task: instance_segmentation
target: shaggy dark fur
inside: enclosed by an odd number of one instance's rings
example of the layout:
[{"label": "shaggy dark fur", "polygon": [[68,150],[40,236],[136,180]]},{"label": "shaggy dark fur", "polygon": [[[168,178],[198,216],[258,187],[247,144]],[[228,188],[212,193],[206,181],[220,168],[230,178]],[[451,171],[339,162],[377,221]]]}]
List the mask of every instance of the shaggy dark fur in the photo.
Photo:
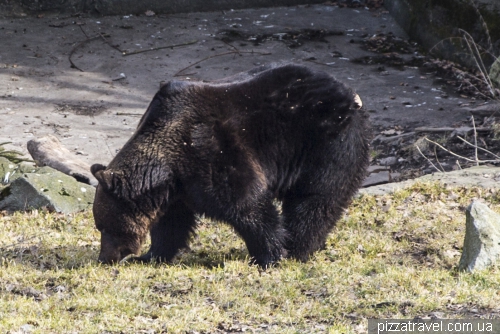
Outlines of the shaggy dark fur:
[{"label": "shaggy dark fur", "polygon": [[[133,136],[107,167],[97,164],[92,166],[92,172],[99,181],[93,209],[96,225],[102,235],[100,262],[117,262],[129,254],[137,254],[147,233],[151,234],[152,244],[150,250],[139,259],[170,261],[180,249],[186,246],[196,227],[195,214],[202,214],[215,220],[228,222],[244,240],[253,261],[264,267],[287,256],[305,261],[315,251],[323,247],[327,236],[363,180],[368,162],[369,141],[367,120],[362,111],[359,96],[327,74],[296,65],[259,68],[231,79],[214,83],[169,82],[156,94]],[[273,204],[273,198],[283,202],[281,216]]]}]

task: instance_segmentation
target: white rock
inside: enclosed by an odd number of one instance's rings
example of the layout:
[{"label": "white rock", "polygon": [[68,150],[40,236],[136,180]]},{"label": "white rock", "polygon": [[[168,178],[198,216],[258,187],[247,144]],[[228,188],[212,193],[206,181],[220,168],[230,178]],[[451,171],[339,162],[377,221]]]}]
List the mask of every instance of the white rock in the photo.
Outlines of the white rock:
[{"label": "white rock", "polygon": [[475,270],[480,270],[492,265],[499,260],[500,252],[500,215],[489,209],[487,205],[481,202],[473,201],[466,211],[466,230],[462,255],[459,264],[459,269],[471,272]]}]

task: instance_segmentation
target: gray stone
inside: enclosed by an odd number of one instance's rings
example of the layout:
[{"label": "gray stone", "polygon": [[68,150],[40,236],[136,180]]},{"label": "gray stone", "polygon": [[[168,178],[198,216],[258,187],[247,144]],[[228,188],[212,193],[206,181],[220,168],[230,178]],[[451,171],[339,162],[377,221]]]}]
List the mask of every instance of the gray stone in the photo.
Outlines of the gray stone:
[{"label": "gray stone", "polygon": [[489,209],[487,205],[477,201],[473,201],[466,211],[466,231],[462,255],[459,264],[459,269],[471,272],[475,270],[480,270],[492,265],[498,260],[500,253],[500,215]]},{"label": "gray stone", "polygon": [[397,159],[396,157],[392,156],[384,158],[383,158],[379,160],[380,164],[383,166],[391,166],[396,164],[398,160]]},{"label": "gray stone", "polygon": [[29,209],[35,209],[46,208],[52,211],[63,213],[72,213],[88,209],[93,203],[95,192],[95,188],[89,185],[78,182],[72,177],[48,167],[43,167],[38,169],[33,173],[25,173],[16,178],[10,185],[2,189],[0,195],[0,210],[13,211],[23,211]]},{"label": "gray stone", "polygon": [[29,324],[25,324],[21,326],[20,329],[22,333],[30,333],[34,331],[35,327],[33,325]]},{"label": "gray stone", "polygon": [[379,171],[381,172],[372,173],[367,177],[365,179],[362,184],[362,187],[368,187],[386,183],[390,182],[390,172],[388,171]]}]

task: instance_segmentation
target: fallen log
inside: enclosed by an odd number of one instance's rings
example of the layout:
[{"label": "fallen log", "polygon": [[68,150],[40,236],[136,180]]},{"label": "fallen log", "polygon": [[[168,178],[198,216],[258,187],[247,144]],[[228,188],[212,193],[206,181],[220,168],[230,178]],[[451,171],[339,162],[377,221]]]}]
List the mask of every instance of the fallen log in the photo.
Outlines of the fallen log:
[{"label": "fallen log", "polygon": [[398,135],[392,136],[387,136],[379,135],[372,140],[374,142],[377,140],[381,142],[389,142],[403,138],[415,135],[415,132],[410,132],[406,133],[403,133]]},{"label": "fallen log", "polygon": [[28,141],[27,148],[33,159],[38,166],[48,166],[73,177],[78,181],[89,184],[93,186],[97,186],[97,181],[91,173],[90,170],[90,165],[74,157],[74,153],[65,148],[57,138],[51,135],[46,136],[41,138]]},{"label": "fallen log", "polygon": [[491,104],[487,104],[473,108],[464,108],[467,110],[473,115],[476,116],[487,117],[496,116],[500,116],[500,103],[493,103]]},{"label": "fallen log", "polygon": [[[466,134],[475,130],[474,129],[473,127],[459,127],[455,128],[451,127],[442,127],[438,128],[426,127],[417,127],[419,128],[415,128],[415,132],[418,133],[423,132],[430,133],[434,133],[453,132],[459,134]],[[487,132],[492,131],[492,129],[488,127],[479,127],[481,128],[476,128],[476,132]]]}]

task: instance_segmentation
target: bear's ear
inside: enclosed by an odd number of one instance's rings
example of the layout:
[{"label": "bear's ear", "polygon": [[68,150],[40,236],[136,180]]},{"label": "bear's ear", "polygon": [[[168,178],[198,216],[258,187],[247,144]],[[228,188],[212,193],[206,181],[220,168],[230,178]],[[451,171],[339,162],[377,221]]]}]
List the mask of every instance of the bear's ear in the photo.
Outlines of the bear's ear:
[{"label": "bear's ear", "polygon": [[91,173],[95,176],[98,171],[105,170],[106,168],[107,167],[101,164],[93,164],[90,168]]},{"label": "bear's ear", "polygon": [[356,109],[361,109],[363,105],[362,101],[361,100],[361,99],[358,94],[354,94],[354,104]]},{"label": "bear's ear", "polygon": [[104,189],[108,191],[112,190],[113,186],[113,174],[110,170],[106,170],[106,166],[99,164],[95,164],[91,166],[91,172],[98,181],[99,183]]}]

